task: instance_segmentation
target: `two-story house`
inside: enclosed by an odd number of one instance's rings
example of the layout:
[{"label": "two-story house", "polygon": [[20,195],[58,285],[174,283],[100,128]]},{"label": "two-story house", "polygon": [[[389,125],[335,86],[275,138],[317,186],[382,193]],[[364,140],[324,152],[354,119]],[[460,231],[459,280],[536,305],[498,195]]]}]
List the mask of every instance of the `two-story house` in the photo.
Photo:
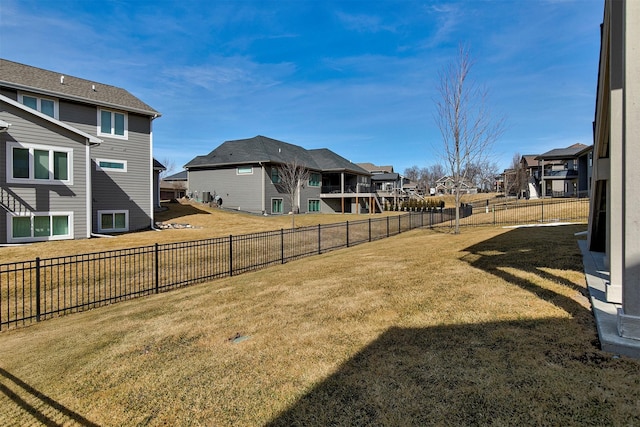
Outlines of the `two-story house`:
[{"label": "two-story house", "polygon": [[541,191],[540,194],[544,197],[588,197],[590,192],[590,188],[593,146],[576,143],[566,148],[558,149],[553,149],[534,158],[539,161],[540,187]]},{"label": "two-story house", "polygon": [[[197,201],[214,202],[222,207],[256,213],[281,214],[290,212],[296,209],[300,212],[364,212],[383,209],[371,188],[370,173],[328,149],[305,149],[299,146],[262,136],[246,139],[226,141],[208,154],[196,157],[184,166],[188,173],[188,194]],[[286,191],[280,183],[280,168],[293,162],[309,170],[309,182],[302,183],[297,193],[295,206],[291,206]]]},{"label": "two-story house", "polygon": [[159,113],[124,89],[6,60],[0,60],[0,243],[18,243],[47,240],[87,238],[94,234],[121,232],[144,229],[153,226],[154,196],[158,189],[153,184],[161,165],[154,164],[152,156],[152,123]]}]

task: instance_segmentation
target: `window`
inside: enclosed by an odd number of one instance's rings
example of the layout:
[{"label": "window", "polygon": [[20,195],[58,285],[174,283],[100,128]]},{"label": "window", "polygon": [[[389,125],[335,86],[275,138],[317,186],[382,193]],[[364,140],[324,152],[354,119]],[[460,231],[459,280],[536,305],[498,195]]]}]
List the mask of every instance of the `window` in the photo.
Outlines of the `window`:
[{"label": "window", "polygon": [[120,160],[106,159],[96,159],[96,170],[112,171],[119,172],[127,172],[127,161]]},{"label": "window", "polygon": [[8,216],[10,242],[56,240],[72,238],[72,218],[73,214],[69,212],[60,213],[36,212],[31,215],[25,216]]},{"label": "window", "polygon": [[271,170],[271,177],[272,183],[276,184],[281,182],[281,179],[279,175],[279,171],[278,168],[274,167],[272,167]]},{"label": "window", "polygon": [[308,212],[320,212],[320,200],[317,200],[312,199],[308,200]]},{"label": "window", "polygon": [[67,184],[72,184],[72,149],[9,142],[7,145],[7,182],[14,183],[31,183],[54,184],[62,183]]},{"label": "window", "polygon": [[309,182],[309,186],[315,187],[319,187],[321,184],[321,175],[318,173],[311,173],[310,175]]},{"label": "window", "polygon": [[239,166],[241,167],[237,167],[237,175],[253,174],[253,168],[250,166]]},{"label": "window", "polygon": [[42,98],[23,94],[19,94],[19,102],[26,106],[27,106],[44,114],[53,118],[58,118],[58,102],[53,99]]},{"label": "window", "polygon": [[283,211],[283,200],[281,199],[272,199],[272,213],[282,213]]},{"label": "window", "polygon": [[98,120],[98,135],[105,135],[113,137],[126,139],[128,136],[128,116],[124,113],[99,109]]},{"label": "window", "polygon": [[120,211],[112,211],[98,211],[98,232],[119,232],[128,231],[128,211],[124,210]]}]

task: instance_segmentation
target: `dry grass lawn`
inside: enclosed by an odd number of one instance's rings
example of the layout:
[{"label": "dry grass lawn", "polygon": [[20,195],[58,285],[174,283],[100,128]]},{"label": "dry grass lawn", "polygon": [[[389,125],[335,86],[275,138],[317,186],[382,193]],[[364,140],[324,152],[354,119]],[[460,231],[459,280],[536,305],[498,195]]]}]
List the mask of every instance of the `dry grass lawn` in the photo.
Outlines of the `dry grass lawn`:
[{"label": "dry grass lawn", "polygon": [[508,229],[490,228],[466,229],[459,235],[420,230],[254,272],[55,319],[0,334],[0,425],[203,425],[208,426],[445,425],[640,425],[640,362],[603,353],[598,348],[596,330],[585,293],[584,275],[574,234],[585,226]]}]

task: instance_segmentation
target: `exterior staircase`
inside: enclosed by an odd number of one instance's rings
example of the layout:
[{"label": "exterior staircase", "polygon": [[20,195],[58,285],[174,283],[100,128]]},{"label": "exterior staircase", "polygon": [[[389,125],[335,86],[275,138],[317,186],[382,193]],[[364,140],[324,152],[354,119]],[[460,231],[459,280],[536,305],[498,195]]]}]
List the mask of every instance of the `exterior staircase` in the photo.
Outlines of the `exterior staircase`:
[{"label": "exterior staircase", "polygon": [[31,206],[29,206],[11,191],[4,187],[0,187],[0,207],[8,212],[12,214],[20,214],[32,212]]},{"label": "exterior staircase", "polygon": [[528,189],[529,199],[539,199],[540,195],[538,189],[538,185],[537,181],[535,177],[531,176],[528,181]]}]

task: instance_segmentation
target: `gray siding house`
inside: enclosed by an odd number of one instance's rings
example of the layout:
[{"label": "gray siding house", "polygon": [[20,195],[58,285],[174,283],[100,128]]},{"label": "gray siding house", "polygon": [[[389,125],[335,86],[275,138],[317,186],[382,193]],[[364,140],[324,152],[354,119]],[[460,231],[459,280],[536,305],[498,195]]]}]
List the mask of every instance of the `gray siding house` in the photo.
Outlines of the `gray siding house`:
[{"label": "gray siding house", "polygon": [[0,202],[0,244],[60,239],[87,238],[93,233],[113,233],[144,229],[153,225],[154,194],[158,191],[154,184],[157,179],[158,165],[154,165],[152,155],[152,122],[160,114],[124,89],[0,59],[0,125],[0,168],[1,197]]},{"label": "gray siding house", "polygon": [[226,141],[207,155],[197,156],[184,166],[188,173],[188,194],[197,201],[214,202],[223,207],[255,213],[281,214],[293,211],[296,207],[290,204],[286,190],[279,183],[279,167],[296,161],[310,171],[309,181],[301,185],[295,205],[300,213],[315,212],[368,212],[377,207],[381,210],[380,203],[371,188],[369,172],[327,149],[317,149],[307,150],[302,147],[262,136],[246,139]]}]

